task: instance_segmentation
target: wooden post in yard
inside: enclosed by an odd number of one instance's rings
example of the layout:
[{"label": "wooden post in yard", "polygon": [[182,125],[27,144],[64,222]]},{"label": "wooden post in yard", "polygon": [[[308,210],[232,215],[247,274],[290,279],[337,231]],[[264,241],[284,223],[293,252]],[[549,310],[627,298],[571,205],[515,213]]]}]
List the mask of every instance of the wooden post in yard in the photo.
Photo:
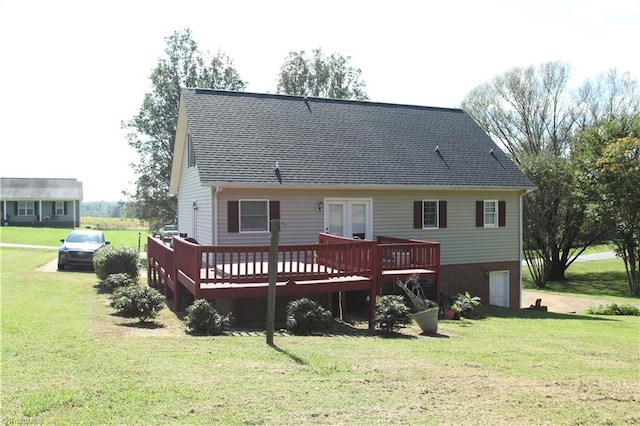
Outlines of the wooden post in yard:
[{"label": "wooden post in yard", "polygon": [[276,282],[278,263],[278,246],[280,227],[280,220],[271,220],[271,242],[268,263],[268,272],[269,284],[267,302],[266,329],[266,343],[271,346],[274,345],[275,317],[276,293]]}]

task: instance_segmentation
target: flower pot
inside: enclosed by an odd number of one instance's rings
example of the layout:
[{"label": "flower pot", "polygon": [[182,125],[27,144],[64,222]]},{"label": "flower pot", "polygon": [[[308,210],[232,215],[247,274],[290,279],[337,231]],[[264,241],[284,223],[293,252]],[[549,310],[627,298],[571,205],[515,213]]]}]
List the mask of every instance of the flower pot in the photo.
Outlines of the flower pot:
[{"label": "flower pot", "polygon": [[412,314],[414,320],[419,326],[423,333],[428,334],[433,334],[437,333],[438,323],[438,307],[432,308]]},{"label": "flower pot", "polygon": [[444,315],[445,319],[451,320],[458,319],[460,318],[459,313],[455,311],[447,309],[444,310]]}]

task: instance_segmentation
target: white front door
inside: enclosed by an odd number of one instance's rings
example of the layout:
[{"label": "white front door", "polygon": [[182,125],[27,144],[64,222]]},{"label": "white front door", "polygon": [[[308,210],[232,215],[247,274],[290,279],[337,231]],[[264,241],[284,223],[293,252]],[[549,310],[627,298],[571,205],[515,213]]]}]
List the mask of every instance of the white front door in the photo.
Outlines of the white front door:
[{"label": "white front door", "polygon": [[372,213],[371,209],[372,201],[369,199],[326,199],[324,203],[325,219],[325,232],[335,235],[345,236],[350,238],[369,239],[373,239],[372,230]]},{"label": "white front door", "polygon": [[509,307],[509,271],[495,271],[489,273],[489,303],[498,306]]}]

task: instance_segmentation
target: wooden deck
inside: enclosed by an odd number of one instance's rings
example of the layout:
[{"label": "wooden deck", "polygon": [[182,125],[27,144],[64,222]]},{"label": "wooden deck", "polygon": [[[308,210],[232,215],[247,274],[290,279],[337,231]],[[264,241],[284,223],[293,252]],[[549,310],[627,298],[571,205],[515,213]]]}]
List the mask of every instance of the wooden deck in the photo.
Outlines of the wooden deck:
[{"label": "wooden deck", "polygon": [[[375,310],[375,301],[383,282],[405,279],[414,274],[423,279],[433,279],[436,284],[436,294],[439,294],[439,275],[440,253],[439,243],[383,237],[379,237],[377,241],[357,240],[320,233],[317,244],[279,246],[276,279],[276,296],[296,296],[365,290],[370,294],[369,322],[372,327]],[[166,294],[171,292],[174,309],[178,309],[182,291],[186,290],[196,299],[228,299],[266,297],[268,292],[269,246],[212,246],[193,244],[181,238],[173,238],[173,249],[156,238],[148,237],[148,283],[154,284]]]}]

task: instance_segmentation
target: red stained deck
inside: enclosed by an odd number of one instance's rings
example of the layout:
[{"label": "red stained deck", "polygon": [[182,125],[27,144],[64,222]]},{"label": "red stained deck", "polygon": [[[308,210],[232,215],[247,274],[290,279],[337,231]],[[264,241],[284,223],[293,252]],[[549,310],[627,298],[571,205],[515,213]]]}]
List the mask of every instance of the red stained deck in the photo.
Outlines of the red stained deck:
[{"label": "red stained deck", "polygon": [[[276,279],[276,296],[299,296],[361,290],[369,291],[370,296],[369,323],[372,327],[375,310],[375,300],[383,282],[405,279],[414,274],[423,279],[433,279],[439,295],[439,280],[440,248],[439,243],[383,237],[378,237],[377,241],[357,240],[325,234],[319,234],[319,244],[279,246]],[[147,249],[148,263],[148,280],[166,293],[169,289],[173,295],[174,309],[179,306],[181,292],[185,290],[192,294],[195,299],[226,299],[266,297],[268,290],[268,268],[269,246],[212,246],[193,244],[181,238],[174,238],[172,248],[149,236]]]}]

